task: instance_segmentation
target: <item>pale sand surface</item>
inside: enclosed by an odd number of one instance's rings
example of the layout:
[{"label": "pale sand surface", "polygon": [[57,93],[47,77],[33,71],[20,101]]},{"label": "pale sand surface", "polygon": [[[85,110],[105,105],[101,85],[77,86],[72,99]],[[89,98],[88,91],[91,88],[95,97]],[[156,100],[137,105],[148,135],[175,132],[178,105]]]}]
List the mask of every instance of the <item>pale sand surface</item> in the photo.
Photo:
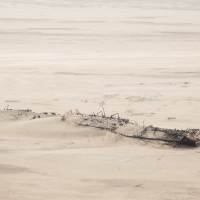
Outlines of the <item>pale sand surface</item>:
[{"label": "pale sand surface", "polygon": [[[107,115],[119,112],[122,117],[138,121],[139,124],[152,125],[168,128],[199,128],[200,110],[200,66],[200,2],[185,0],[175,2],[171,0],[159,2],[154,0],[132,1],[106,1],[60,0],[56,1],[44,0],[35,2],[22,0],[0,0],[0,110],[8,105],[14,109],[23,109],[30,108],[37,112],[58,112],[62,114],[71,109],[78,108],[81,112],[88,113],[97,112],[102,109],[98,105],[104,105]],[[61,123],[59,117],[31,120],[27,117],[20,120],[15,119],[12,112],[0,111],[0,199],[16,200],[65,199],[159,199],[167,200],[185,199],[200,199],[200,171],[199,148],[193,149],[175,149],[164,146],[143,143],[138,141],[120,140],[111,134],[91,128],[83,128]]]},{"label": "pale sand surface", "polygon": [[[200,84],[199,80],[200,76],[200,22],[199,1],[184,0],[179,2],[175,2],[171,0],[160,3],[156,1],[117,1],[75,1],[70,0],[60,1],[41,0],[34,4],[29,1],[17,0],[13,1],[1,0],[0,5],[0,86],[1,90],[0,101],[1,108],[9,104],[12,108],[31,108],[36,111],[57,111],[61,113],[73,108],[77,108],[86,113],[99,110],[99,104],[104,104],[106,111],[110,114],[118,112],[125,117],[135,118],[141,123],[145,120],[146,124],[151,124],[174,128],[197,128],[200,116],[199,93]],[[177,119],[169,121],[172,116]]]}]

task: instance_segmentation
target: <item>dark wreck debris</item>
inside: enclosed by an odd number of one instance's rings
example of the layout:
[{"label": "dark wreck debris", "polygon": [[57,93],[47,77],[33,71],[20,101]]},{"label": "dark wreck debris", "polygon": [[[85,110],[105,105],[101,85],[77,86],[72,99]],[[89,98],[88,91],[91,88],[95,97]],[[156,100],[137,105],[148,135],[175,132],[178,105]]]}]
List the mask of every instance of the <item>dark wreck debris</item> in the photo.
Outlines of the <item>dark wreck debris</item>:
[{"label": "dark wreck debris", "polygon": [[[150,126],[146,127],[143,127],[143,128],[140,133],[141,134],[130,136],[131,137],[146,140],[163,141],[161,142],[173,143],[179,145],[189,146],[192,147],[196,147],[197,142],[200,140],[200,130],[198,129],[188,129],[186,130],[170,129],[161,128]],[[122,135],[125,136],[127,135]]]},{"label": "dark wreck debris", "polygon": [[122,134],[119,134],[125,137],[134,138],[143,140],[156,141],[165,142],[174,144],[187,146],[192,147],[196,147],[196,143],[197,141],[193,139],[187,138],[189,137],[183,136],[182,138],[178,139],[170,138],[172,139],[168,138],[169,139],[165,138],[158,138],[144,137],[139,135],[137,136],[130,136]]},{"label": "dark wreck debris", "polygon": [[184,136],[176,143],[180,145],[185,145],[193,147],[196,147],[196,141],[189,138],[185,136]]},{"label": "dark wreck debris", "polygon": [[8,112],[6,111],[12,112],[12,118],[15,120],[25,119],[30,118],[28,119],[33,120],[39,118],[54,117],[59,116],[61,115],[56,112],[45,112],[37,113],[33,111],[30,109],[9,109],[9,105],[5,107],[4,110],[4,111]]},{"label": "dark wreck debris", "polygon": [[80,111],[77,109],[75,109],[77,115],[81,115]]},{"label": "dark wreck debris", "polygon": [[24,109],[26,110],[19,110],[17,111],[26,112],[32,112],[32,110],[28,109]]},{"label": "dark wreck debris", "polygon": [[110,119],[111,119],[115,116],[117,115],[119,120],[120,116],[119,118],[119,113],[116,113],[112,115],[111,114]]},{"label": "dark wreck debris", "polygon": [[101,108],[102,106],[103,116],[103,117],[107,116],[105,114],[105,110],[103,106],[104,105],[100,105]]},{"label": "dark wreck debris", "polygon": [[60,116],[61,115],[55,112],[44,112],[42,113],[32,113],[34,114],[32,118],[33,119],[41,118],[48,117]]},{"label": "dark wreck debris", "polygon": [[61,121],[65,121],[68,115],[72,115],[74,113],[72,112],[74,111],[70,110],[68,111],[65,113],[63,113],[65,114],[61,116]]},{"label": "dark wreck debris", "polygon": [[198,142],[200,141],[200,129],[188,129],[184,130],[172,129],[168,129],[151,126],[141,126],[136,123],[138,122],[130,122],[129,119],[120,118],[119,114],[117,113],[107,117],[104,110],[99,112],[95,114],[89,115],[82,114],[76,110],[75,114],[71,111],[67,112],[64,116],[61,117],[61,120],[70,123],[75,124],[79,126],[88,126],[97,128],[109,131],[121,136],[130,138],[143,140],[147,141],[162,142],[170,144],[175,144],[179,146],[183,146],[196,147]]},{"label": "dark wreck debris", "polygon": [[8,104],[4,109],[4,110],[8,111],[12,111],[14,109],[10,109]]}]

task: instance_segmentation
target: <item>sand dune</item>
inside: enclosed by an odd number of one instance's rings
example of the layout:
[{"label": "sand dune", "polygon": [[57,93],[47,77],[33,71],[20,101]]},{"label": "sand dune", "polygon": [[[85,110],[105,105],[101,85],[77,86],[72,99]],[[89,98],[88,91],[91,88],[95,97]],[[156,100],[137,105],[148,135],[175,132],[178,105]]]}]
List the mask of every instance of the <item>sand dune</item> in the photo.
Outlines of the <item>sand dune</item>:
[{"label": "sand dune", "polygon": [[[42,116],[42,114],[37,114],[33,112],[26,112],[25,116],[21,115],[17,119],[16,117],[21,111],[10,110],[12,111],[0,111],[0,136],[2,140],[19,140],[23,143],[23,140],[33,140],[39,141],[37,140],[50,141],[48,142],[55,141],[60,141],[64,143],[85,143],[90,146],[90,145],[94,146],[95,145],[102,144],[102,145],[115,143],[119,140],[120,142],[120,138],[113,133],[106,131],[101,130],[91,127],[82,127],[75,124],[66,123],[62,122],[60,116]],[[34,119],[35,115],[39,115],[42,117]]]}]

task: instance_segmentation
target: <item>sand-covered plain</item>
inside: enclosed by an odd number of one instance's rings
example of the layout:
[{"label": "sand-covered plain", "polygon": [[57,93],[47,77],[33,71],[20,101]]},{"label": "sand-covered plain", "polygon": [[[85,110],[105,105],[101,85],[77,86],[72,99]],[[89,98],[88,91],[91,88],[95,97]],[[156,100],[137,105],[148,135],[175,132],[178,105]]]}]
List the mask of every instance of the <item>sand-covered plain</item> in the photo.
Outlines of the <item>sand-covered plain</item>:
[{"label": "sand-covered plain", "polygon": [[50,199],[54,200],[75,199],[155,199],[170,200],[185,199],[198,200],[200,195],[200,171],[199,148],[190,149],[186,148],[174,148],[133,140],[123,140],[108,132],[88,127],[79,127],[61,122],[59,116],[30,120],[29,115],[19,119],[14,111],[3,111],[8,104],[11,109],[31,109],[35,112],[56,112],[63,114],[68,110],[78,108],[81,112],[89,114],[101,110],[100,104],[104,106],[107,116],[118,112],[120,116],[145,125],[153,125],[165,128],[199,128],[200,110],[200,52],[200,4],[197,0],[167,1],[135,1],[117,1],[111,0],[107,1],[59,0],[55,1],[45,0],[38,1],[12,0],[0,0],[0,200],[35,200]]}]

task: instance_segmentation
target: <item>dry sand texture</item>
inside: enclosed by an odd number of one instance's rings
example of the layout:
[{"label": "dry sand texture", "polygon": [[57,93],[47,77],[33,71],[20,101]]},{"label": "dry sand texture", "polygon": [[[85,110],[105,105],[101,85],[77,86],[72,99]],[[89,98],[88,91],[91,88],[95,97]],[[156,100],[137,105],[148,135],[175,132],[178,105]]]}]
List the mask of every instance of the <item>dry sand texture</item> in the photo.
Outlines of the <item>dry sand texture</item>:
[{"label": "dry sand texture", "polygon": [[[93,1],[89,0],[0,0],[0,110],[8,105],[12,108],[19,109],[32,109],[37,112],[58,112],[62,114],[68,110],[77,108],[85,113],[99,112],[99,105],[104,105],[107,115],[119,112],[122,117],[128,118],[141,124],[152,125],[169,128],[199,128],[200,110],[200,80],[200,2],[196,0],[165,0],[161,1],[155,0],[106,0]],[[12,112],[0,112],[0,199],[16,200],[65,199],[159,199],[168,200],[185,199],[199,200],[200,192],[200,165],[198,149],[174,149],[155,147],[136,142],[116,142],[116,138],[105,132],[90,128],[79,128],[68,125],[63,125],[57,117],[29,120],[28,116],[20,120],[15,118]]]},{"label": "dry sand texture", "polygon": [[60,116],[38,118],[34,120],[30,120],[31,113],[16,119],[17,111],[1,111],[0,114],[0,161],[0,199],[18,200],[27,199],[36,200],[48,199],[52,200],[77,199],[133,199],[190,199],[195,200],[199,199],[200,189],[199,148],[191,149],[180,148],[174,149],[167,146],[151,144],[147,144],[141,140],[125,139],[112,133],[88,127],[80,127],[60,121]]},{"label": "dry sand texture", "polygon": [[[63,112],[68,109],[78,108],[85,113],[98,110],[98,104],[105,104],[106,111],[111,114],[117,111],[123,115],[128,116],[141,122],[145,119],[146,123],[174,128],[198,128],[200,114],[199,99],[199,81],[200,73],[199,69],[200,57],[200,22],[199,1],[184,0],[176,2],[172,0],[159,2],[155,0],[134,1],[81,1],[63,0],[52,1],[48,0],[34,1],[14,0],[16,1],[0,0],[0,85],[1,91],[0,102],[1,108],[8,104],[16,108],[28,107],[38,111],[56,111]],[[177,118],[171,121],[167,118]]]}]

